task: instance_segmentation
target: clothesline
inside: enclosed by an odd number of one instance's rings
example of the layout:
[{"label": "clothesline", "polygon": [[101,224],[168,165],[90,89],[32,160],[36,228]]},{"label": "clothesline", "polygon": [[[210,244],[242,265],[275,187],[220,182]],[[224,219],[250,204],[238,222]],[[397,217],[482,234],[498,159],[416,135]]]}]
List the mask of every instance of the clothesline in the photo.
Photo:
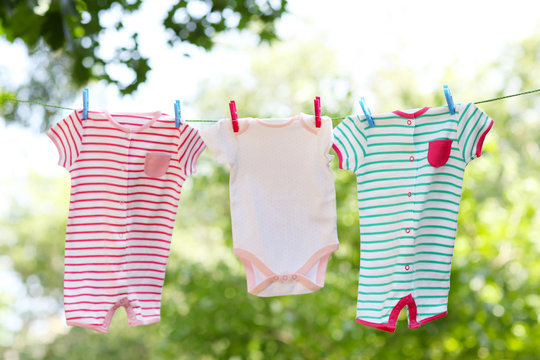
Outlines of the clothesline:
[{"label": "clothesline", "polygon": [[[34,101],[24,100],[15,98],[7,97],[0,96],[0,99],[17,102],[27,103],[41,106],[45,107],[49,107],[67,110],[78,110],[74,108],[60,106],[58,105],[46,104]],[[474,104],[479,104],[497,101],[513,97],[525,95],[540,92],[540,89],[534,89],[514,94],[506,95],[489,99],[474,102]],[[211,119],[185,119],[187,120],[182,119],[183,121],[190,122],[216,122],[219,120]],[[343,120],[347,117],[335,117],[330,120]]]}]

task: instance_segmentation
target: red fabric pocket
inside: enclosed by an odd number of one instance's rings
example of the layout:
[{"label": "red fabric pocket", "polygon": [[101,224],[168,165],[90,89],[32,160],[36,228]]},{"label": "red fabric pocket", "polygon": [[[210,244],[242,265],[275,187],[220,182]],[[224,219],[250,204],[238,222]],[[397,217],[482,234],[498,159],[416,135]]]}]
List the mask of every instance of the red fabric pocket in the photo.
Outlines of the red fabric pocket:
[{"label": "red fabric pocket", "polygon": [[144,168],[144,172],[148,175],[152,177],[159,177],[164,175],[168,169],[171,156],[172,155],[164,153],[156,152],[147,152],[145,159]]},{"label": "red fabric pocket", "polygon": [[440,167],[444,165],[448,161],[451,151],[452,140],[434,140],[429,142],[428,153],[427,159],[429,164],[434,167]]}]

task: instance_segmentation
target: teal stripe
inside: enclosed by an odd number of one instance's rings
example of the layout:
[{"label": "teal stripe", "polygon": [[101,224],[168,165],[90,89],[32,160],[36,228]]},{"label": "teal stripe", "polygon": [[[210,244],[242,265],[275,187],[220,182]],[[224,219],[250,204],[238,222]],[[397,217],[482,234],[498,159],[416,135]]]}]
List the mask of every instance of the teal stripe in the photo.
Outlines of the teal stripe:
[{"label": "teal stripe", "polygon": [[[368,157],[378,155],[387,155],[406,154],[410,154],[413,152],[417,153],[416,154],[429,151],[428,150],[427,146],[424,150],[420,150],[402,151],[390,151],[374,152],[370,152],[368,156]],[[461,153],[461,150],[458,148],[451,147],[451,150],[456,152]]]},{"label": "teal stripe", "polygon": [[[461,196],[460,194],[449,191],[443,190],[429,190],[431,191],[423,192],[411,192],[411,194],[416,196],[421,195],[427,195],[433,193],[440,193],[447,194],[455,196],[459,198]],[[403,196],[407,196],[408,198],[408,193],[403,193],[399,194],[396,194],[392,195],[382,196],[366,198],[360,198],[359,196],[358,200],[363,201],[368,201],[382,199],[399,197]],[[359,194],[363,193],[363,191],[358,191]]]},{"label": "teal stripe", "polygon": [[[465,160],[465,149],[467,149],[469,140],[472,133],[474,132],[481,120],[483,115],[486,115],[482,113],[481,112],[479,117],[473,126],[467,137],[464,145],[462,151],[463,149],[463,156]],[[487,119],[487,114],[486,117]]]},{"label": "teal stripe", "polygon": [[[374,309],[376,308],[357,308],[358,311],[381,311],[387,309],[392,309],[398,304],[396,304],[392,306],[385,306],[380,308]],[[443,303],[445,304],[430,304],[416,305],[416,307],[434,307],[447,306],[447,303]],[[382,303],[385,301],[381,301],[378,303]],[[389,315],[384,315],[387,316]]]},{"label": "teal stripe", "polygon": [[[350,155],[346,147],[342,141],[341,141],[340,137],[336,135],[336,136],[333,137],[340,143],[341,147],[345,153],[346,157],[346,163],[347,169],[351,170],[349,163]],[[346,137],[340,127],[341,126],[338,126],[334,129],[338,131],[346,138]],[[351,148],[354,152],[354,148],[353,150],[351,145]]]},{"label": "teal stripe", "polygon": [[[402,299],[404,297],[389,297],[382,300],[358,300],[357,303],[383,303],[387,301],[398,301]],[[435,299],[438,298],[446,298],[449,296],[445,295],[441,295],[443,296],[415,296],[414,299],[431,298]],[[448,304],[443,304],[446,305]]]},{"label": "teal stripe", "polygon": [[433,202],[433,201],[453,204],[459,207],[459,203],[457,202],[452,201],[444,199],[427,199],[429,200],[421,201],[415,201],[399,203],[389,204],[377,205],[365,207],[359,207],[359,210],[367,210],[377,208],[390,207],[394,206],[411,205],[412,203],[417,204],[424,204],[428,202]]},{"label": "teal stripe", "polygon": [[[421,166],[417,166],[413,168],[402,168],[384,169],[380,169],[363,172],[358,175],[362,176],[374,173],[385,172],[406,171],[413,171],[420,170],[424,168],[433,168],[431,164],[426,164]],[[444,166],[454,168],[460,171],[464,171],[464,167],[460,167],[453,165],[449,164],[445,164]],[[409,162],[413,163],[414,162],[409,160]],[[417,161],[419,160],[414,160]]]},{"label": "teal stripe", "polygon": [[[456,123],[458,123],[458,121],[454,119],[446,119],[446,120],[435,122],[423,123],[419,124],[415,124],[415,128],[421,127],[424,126],[430,126],[435,125],[446,124],[451,122]],[[378,125],[375,127],[380,128],[391,128],[395,127],[400,128],[411,128],[411,125],[405,125],[391,124],[387,124],[385,125]],[[364,130],[370,129],[369,128],[369,127],[365,127]],[[454,130],[452,131],[456,131],[458,130]]]},{"label": "teal stripe", "polygon": [[373,270],[383,269],[392,267],[397,266],[415,265],[419,263],[431,263],[441,265],[451,265],[451,262],[446,262],[431,260],[416,260],[418,261],[403,263],[396,263],[391,265],[381,266],[372,267],[360,266],[360,269]]},{"label": "teal stripe", "polygon": [[390,213],[378,214],[368,215],[364,215],[363,214],[362,219],[375,217],[388,216],[400,214],[408,212],[417,213],[421,213],[424,211],[444,211],[452,213],[457,215],[458,211],[451,210],[446,208],[425,208],[422,210],[404,210]]},{"label": "teal stripe", "polygon": [[[406,120],[410,120],[410,119],[402,117],[402,116],[395,115],[393,116],[377,117],[373,116],[373,119],[376,120],[399,119]],[[450,114],[449,111],[447,112],[440,113],[434,114],[429,114],[425,113],[421,115],[414,118],[414,119],[418,119],[424,117],[433,117],[443,115],[448,115]],[[365,119],[363,119],[359,121],[364,122],[368,120],[364,118]]]},{"label": "teal stripe", "polygon": [[469,122],[474,116],[478,110],[478,108],[476,108],[472,114],[468,117],[463,127],[459,136],[458,137],[458,143],[461,143],[461,138],[466,130],[467,127]]},{"label": "teal stripe", "polygon": [[349,116],[348,118],[354,126],[358,132],[364,139],[366,142],[367,144],[367,138],[365,134],[359,129],[356,123],[353,118]]},{"label": "teal stripe", "polygon": [[381,226],[393,224],[399,223],[405,221],[414,221],[414,219],[408,218],[404,218],[404,219],[388,222],[377,223],[367,224],[362,224],[362,222],[360,222],[360,225],[363,229],[364,227],[377,226]]},{"label": "teal stripe", "polygon": [[413,254],[400,254],[392,256],[387,257],[371,258],[363,258],[361,257],[360,261],[378,261],[391,259],[399,257],[407,257],[419,255],[437,255],[442,256],[451,257],[454,255],[444,253],[428,251],[423,251],[421,252],[416,252]]},{"label": "teal stripe", "polygon": [[368,292],[358,291],[358,294],[367,295],[382,295],[387,294],[393,292],[406,292],[420,290],[449,290],[449,287],[414,287],[416,288],[400,289],[393,289],[385,291],[380,292],[376,292],[370,291]]},{"label": "teal stripe", "polygon": [[419,281],[424,281],[445,282],[449,282],[449,279],[428,278],[415,278],[417,279],[405,280],[393,280],[389,282],[384,283],[370,284],[366,284],[360,283],[357,285],[361,286],[365,286],[369,287],[374,286],[385,286],[397,283],[409,283]]},{"label": "teal stripe", "polygon": [[[343,125],[347,128],[358,145],[359,148],[361,149],[364,156],[364,158],[366,153],[364,149],[364,148],[358,139],[355,135],[352,129],[349,127],[347,122],[343,122]],[[360,135],[364,136],[364,135],[360,133]],[[350,119],[351,121],[352,123],[352,119]]]},{"label": "teal stripe", "polygon": [[[361,244],[368,244],[379,243],[383,243],[395,241],[401,239],[413,239],[416,237],[412,236],[400,236],[390,239],[383,240],[369,241],[361,240]],[[362,235],[365,235],[363,234],[365,233],[361,232]]]},{"label": "teal stripe", "polygon": [[382,275],[367,275],[361,274],[360,273],[359,278],[379,278],[391,276],[396,275],[406,275],[414,273],[423,272],[432,272],[437,273],[450,274],[450,270],[446,271],[441,270],[429,269],[418,269],[414,271],[398,272],[392,272]]},{"label": "teal stripe", "polygon": [[[395,177],[391,178],[373,179],[368,180],[360,182],[357,182],[357,185],[359,185],[372,182],[381,181],[406,180],[404,179],[416,179],[417,177],[434,176],[432,177],[439,176],[450,176],[462,181],[462,177],[449,173],[444,173],[440,172],[442,173],[438,173],[430,174],[431,173],[420,174],[416,176],[408,177]],[[362,174],[357,175],[357,179],[358,178],[362,176]]]},{"label": "teal stripe", "polygon": [[[368,236],[369,235],[377,235],[386,234],[398,231],[403,231],[407,229],[408,227],[403,227],[395,229],[376,232],[362,232],[361,236],[362,235]],[[417,231],[418,230],[424,228],[435,228],[444,229],[452,231],[456,231],[456,228],[438,225],[422,225],[424,226],[414,227],[409,227],[410,228],[409,229]]]},{"label": "teal stripe", "polygon": [[370,146],[413,146],[418,145],[427,144],[432,141],[437,140],[450,140],[455,141],[455,139],[450,139],[446,137],[442,137],[438,138],[432,139],[428,141],[409,143],[392,142],[386,143],[374,143],[368,144],[368,148]]},{"label": "teal stripe", "polygon": [[362,248],[360,252],[371,252],[369,253],[380,252],[389,251],[401,248],[413,248],[421,246],[436,246],[448,248],[453,248],[453,245],[442,244],[436,243],[416,243],[418,244],[406,245],[398,245],[391,247],[387,248],[367,249]]},{"label": "teal stripe", "polygon": [[476,154],[475,151],[478,145],[478,140],[480,136],[484,133],[490,123],[489,118],[486,114],[486,119],[480,130],[477,134],[474,140],[473,145],[471,149],[471,159],[475,157]]},{"label": "teal stripe", "polygon": [[[403,163],[410,162],[410,160],[408,159],[398,159],[394,160],[382,160],[364,163],[362,166],[376,165],[384,163]],[[450,159],[453,159],[464,163],[463,159],[453,156],[449,156]],[[428,158],[426,157],[422,157],[424,158],[417,158],[416,161],[418,162],[422,162]],[[405,153],[409,154],[409,151]]]},{"label": "teal stripe", "polygon": [[[336,129],[340,131],[343,137],[348,143],[354,155],[355,165],[354,169],[351,168],[349,162],[350,156],[347,151],[346,151],[347,157],[347,166],[349,170],[354,170],[355,172],[358,168],[358,164],[357,155],[355,150],[350,141],[341,128],[337,127]],[[346,148],[340,140],[340,142],[345,150],[347,149]],[[343,126],[345,126],[346,127],[344,122],[342,122]]]},{"label": "teal stripe", "polygon": [[[442,132],[457,132],[457,130],[455,129],[444,128],[437,130],[428,132],[420,133],[387,133],[375,134],[371,134],[367,136],[368,140],[371,137],[382,137],[395,136],[399,136],[414,137],[427,135],[434,134]],[[412,144],[416,143],[414,142],[414,140]]]},{"label": "teal stripe", "polygon": [[425,186],[430,186],[434,184],[439,184],[444,185],[453,186],[459,189],[462,187],[451,182],[438,181],[434,181],[434,182],[418,184],[412,184],[414,185],[409,184],[393,186],[382,187],[366,189],[359,190],[358,192],[366,192],[371,191],[386,190],[398,188],[405,188],[403,187],[409,188],[412,186],[416,187]]}]

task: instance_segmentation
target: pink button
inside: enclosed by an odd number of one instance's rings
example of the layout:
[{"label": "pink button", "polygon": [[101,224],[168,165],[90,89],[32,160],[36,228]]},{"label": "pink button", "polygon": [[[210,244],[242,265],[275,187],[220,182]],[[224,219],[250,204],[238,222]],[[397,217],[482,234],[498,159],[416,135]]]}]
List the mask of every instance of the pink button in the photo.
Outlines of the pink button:
[{"label": "pink button", "polygon": [[283,275],[282,278],[283,281],[287,281],[288,280],[288,276],[287,275]]},{"label": "pink button", "polygon": [[408,265],[407,266],[406,264],[405,269],[407,272],[410,268],[410,266]]},{"label": "pink button", "polygon": [[292,275],[292,279],[295,280],[297,279],[297,275]]},{"label": "pink button", "polygon": [[412,193],[410,191],[408,194],[408,197],[411,197],[412,195]]},{"label": "pink button", "polygon": [[407,125],[411,125],[412,123],[412,121],[411,120],[407,120]]},{"label": "pink button", "polygon": [[414,159],[414,156],[410,156],[409,160],[412,161],[414,161],[415,157]]},{"label": "pink button", "polygon": [[273,279],[273,281],[278,281],[279,280],[279,276],[274,276]]},{"label": "pink button", "polygon": [[405,231],[406,233],[410,233],[410,228],[406,228]]}]

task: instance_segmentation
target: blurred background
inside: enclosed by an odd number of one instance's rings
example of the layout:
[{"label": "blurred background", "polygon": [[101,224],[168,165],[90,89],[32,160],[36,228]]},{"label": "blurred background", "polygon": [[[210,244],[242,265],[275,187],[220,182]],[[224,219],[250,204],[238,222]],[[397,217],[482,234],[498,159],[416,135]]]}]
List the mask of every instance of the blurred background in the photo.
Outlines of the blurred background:
[{"label": "blurred background", "polygon": [[[0,331],[0,359],[40,359],[538,359],[540,340],[540,93],[480,105],[495,121],[480,158],[471,163],[466,170],[452,272],[448,315],[414,330],[408,328],[404,310],[393,335],[354,322],[359,260],[359,233],[355,177],[333,164],[337,195],[340,248],[330,259],[324,289],[310,295],[260,298],[248,294],[241,262],[233,256],[228,193],[228,169],[217,164],[207,150],[201,157],[197,172],[185,185],[179,209],[162,300],[162,318],[159,324],[129,328],[123,308],[115,313],[108,335],[66,326],[63,311],[63,251],[70,187],[69,174],[57,164],[58,154],[44,131],[68,114],[69,110],[7,100],[13,98],[74,108],[82,108],[81,89],[90,88],[90,110],[173,112],[174,99],[181,99],[183,119],[216,119],[229,117],[227,101],[235,99],[239,116],[274,117],[313,112],[313,98],[321,95],[324,114],[337,118],[360,112],[357,100],[364,95],[375,113],[445,104],[442,85],[449,84],[456,103],[477,101],[540,87],[540,2],[532,0],[496,1],[382,1],[376,2],[285,0],[184,0],[0,1]],[[192,122],[199,129],[209,124]]]}]

